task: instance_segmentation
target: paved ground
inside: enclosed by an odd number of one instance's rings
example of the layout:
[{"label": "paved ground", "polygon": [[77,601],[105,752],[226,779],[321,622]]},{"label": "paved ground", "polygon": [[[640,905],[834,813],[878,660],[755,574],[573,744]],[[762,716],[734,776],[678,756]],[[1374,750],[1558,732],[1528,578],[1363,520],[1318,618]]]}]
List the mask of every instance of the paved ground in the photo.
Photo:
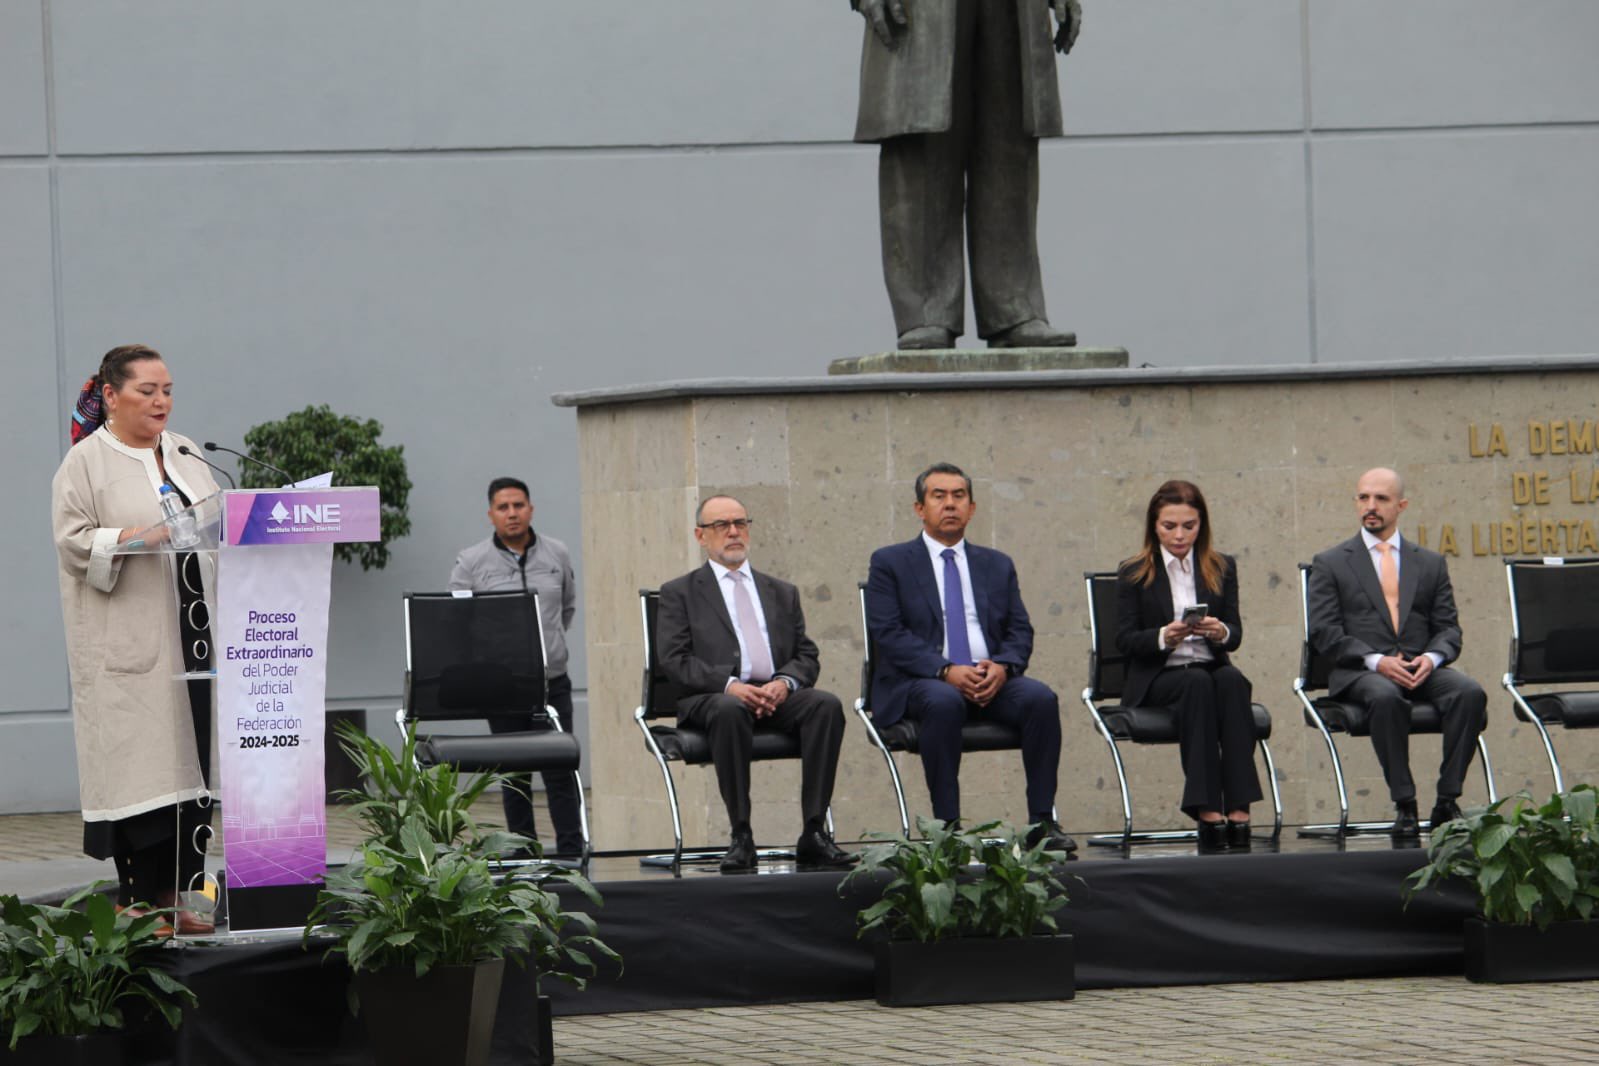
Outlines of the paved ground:
[{"label": "paved ground", "polygon": [[[1475,986],[1459,978],[1418,978],[1084,992],[1072,1002],[888,1010],[865,1001],[556,1018],[557,1062],[571,1066],[706,1064],[961,1066],[968,1064],[1251,1064],[1255,1063],[1574,1064],[1599,1063],[1599,984]],[[81,856],[81,823],[76,814],[0,816],[0,893],[45,894],[113,875],[111,866]],[[330,808],[330,847],[349,847],[357,832],[342,809]],[[491,796],[475,812],[484,821],[500,821],[498,800]]]},{"label": "paved ground", "polygon": [[1599,1014],[1592,1006],[1595,985],[1475,986],[1457,977],[1083,992],[1074,1002],[905,1009],[881,1008],[869,1001],[556,1018],[556,1062],[570,1066],[701,1064],[801,1066],[812,1064],[1142,1064],[1367,1063],[1448,1064],[1591,1064],[1599,1061]]}]

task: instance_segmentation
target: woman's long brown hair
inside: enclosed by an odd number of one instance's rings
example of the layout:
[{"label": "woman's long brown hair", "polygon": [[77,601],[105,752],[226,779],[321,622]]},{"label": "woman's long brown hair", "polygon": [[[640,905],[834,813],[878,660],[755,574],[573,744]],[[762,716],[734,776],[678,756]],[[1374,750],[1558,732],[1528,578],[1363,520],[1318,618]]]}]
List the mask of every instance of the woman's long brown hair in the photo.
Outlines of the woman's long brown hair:
[{"label": "woman's long brown hair", "polygon": [[1200,526],[1191,551],[1204,587],[1217,591],[1221,590],[1225,574],[1224,560],[1211,546],[1211,526],[1205,499],[1199,488],[1191,482],[1173,479],[1163,483],[1152,496],[1147,507],[1143,550],[1124,563],[1124,568],[1131,568],[1131,580],[1146,587],[1153,583],[1157,571],[1162,568],[1160,544],[1156,532],[1156,524],[1161,509],[1172,505],[1192,506],[1199,514]]}]

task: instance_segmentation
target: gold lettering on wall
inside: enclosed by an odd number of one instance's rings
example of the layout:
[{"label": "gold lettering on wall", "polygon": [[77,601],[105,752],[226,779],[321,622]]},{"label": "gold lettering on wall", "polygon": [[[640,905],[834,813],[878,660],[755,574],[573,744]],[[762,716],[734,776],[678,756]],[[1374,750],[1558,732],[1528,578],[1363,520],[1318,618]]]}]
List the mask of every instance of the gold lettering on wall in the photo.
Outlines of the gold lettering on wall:
[{"label": "gold lettering on wall", "polygon": [[[1500,519],[1469,522],[1471,554],[1478,557],[1599,554],[1599,533],[1595,517],[1549,515],[1545,510],[1533,518],[1526,509],[1547,508],[1558,512],[1572,506],[1587,509],[1599,504],[1599,467],[1577,459],[1554,459],[1547,468],[1510,470],[1508,502],[1514,513]],[[1526,421],[1526,456],[1531,457],[1591,456],[1599,453],[1599,419],[1574,417],[1563,419],[1530,419]],[[1502,422],[1467,423],[1467,450],[1470,459],[1513,458]],[[1437,523],[1438,551],[1460,555],[1454,523]],[[1418,526],[1418,541],[1426,547],[1426,526]],[[1458,525],[1464,536],[1465,523]]]},{"label": "gold lettering on wall", "polygon": [[1479,429],[1476,423],[1468,423],[1468,446],[1470,457],[1477,458],[1498,455],[1509,456],[1509,451],[1507,441],[1502,426],[1496,422],[1490,425],[1486,447],[1479,443]]}]

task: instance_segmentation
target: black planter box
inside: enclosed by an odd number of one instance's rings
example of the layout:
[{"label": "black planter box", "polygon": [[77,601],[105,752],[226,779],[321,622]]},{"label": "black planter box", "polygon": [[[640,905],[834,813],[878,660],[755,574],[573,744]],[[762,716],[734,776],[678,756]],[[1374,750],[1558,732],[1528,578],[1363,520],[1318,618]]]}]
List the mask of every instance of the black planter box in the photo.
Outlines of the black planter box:
[{"label": "black planter box", "polygon": [[1473,917],[1465,922],[1465,970],[1467,978],[1473,982],[1494,983],[1585,980],[1599,978],[1599,920],[1555,922],[1542,932],[1536,926],[1492,923]]},{"label": "black planter box", "polygon": [[504,966],[503,958],[466,966],[436,966],[420,979],[410,967],[356,973],[353,978],[360,997],[360,1009],[377,1066],[426,1063],[430,1066],[482,1066],[488,1059]]},{"label": "black planter box", "polygon": [[97,1033],[85,1036],[31,1036],[20,1039],[16,1051],[10,1051],[0,1038],[0,1066],[121,1066],[125,1061],[124,1050],[129,1037],[121,1031]]},{"label": "black planter box", "polygon": [[876,1001],[883,1006],[919,1006],[949,1004],[1073,999],[1075,995],[1075,955],[1072,935],[1017,938],[968,938],[933,942],[883,941],[876,946]]}]

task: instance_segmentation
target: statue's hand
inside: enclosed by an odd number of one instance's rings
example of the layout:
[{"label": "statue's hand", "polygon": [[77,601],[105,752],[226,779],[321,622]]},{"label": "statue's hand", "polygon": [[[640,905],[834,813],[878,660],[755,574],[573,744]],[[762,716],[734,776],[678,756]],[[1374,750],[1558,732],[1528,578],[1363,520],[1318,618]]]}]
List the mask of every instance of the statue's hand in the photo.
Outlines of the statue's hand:
[{"label": "statue's hand", "polygon": [[1054,40],[1056,50],[1064,54],[1069,54],[1078,37],[1082,20],[1082,10],[1079,0],[1050,0],[1050,5],[1055,13],[1059,28]]},{"label": "statue's hand", "polygon": [[[859,0],[858,9],[874,32],[885,46],[891,48],[896,46],[893,23],[902,29],[907,25],[908,20],[902,0]],[[1075,4],[1076,0],[1069,0]]]}]

